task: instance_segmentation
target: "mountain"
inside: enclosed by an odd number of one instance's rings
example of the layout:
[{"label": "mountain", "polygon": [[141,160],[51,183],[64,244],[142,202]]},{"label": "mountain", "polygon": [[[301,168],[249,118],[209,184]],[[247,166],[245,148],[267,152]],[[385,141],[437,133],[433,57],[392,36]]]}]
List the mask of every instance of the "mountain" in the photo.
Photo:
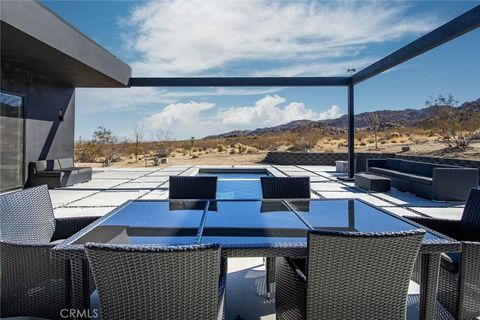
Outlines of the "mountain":
[{"label": "mountain", "polygon": [[[381,125],[383,129],[397,127],[419,127],[425,119],[434,116],[437,112],[447,109],[456,109],[468,113],[480,112],[480,98],[474,101],[463,103],[460,107],[436,106],[431,106],[426,108],[420,109],[388,110],[384,110],[373,112],[367,112],[358,114],[354,116],[355,127],[360,128],[367,127],[366,119],[373,113],[377,114],[381,120]],[[301,130],[307,126],[311,126],[324,129],[331,133],[336,133],[345,132],[348,126],[348,116],[344,115],[338,118],[332,119],[315,121],[309,120],[297,120],[276,126],[263,128],[259,128],[252,130],[237,130],[225,133],[205,137],[205,139],[213,139],[246,136],[257,136],[265,134],[270,134],[286,132],[293,132]]]}]

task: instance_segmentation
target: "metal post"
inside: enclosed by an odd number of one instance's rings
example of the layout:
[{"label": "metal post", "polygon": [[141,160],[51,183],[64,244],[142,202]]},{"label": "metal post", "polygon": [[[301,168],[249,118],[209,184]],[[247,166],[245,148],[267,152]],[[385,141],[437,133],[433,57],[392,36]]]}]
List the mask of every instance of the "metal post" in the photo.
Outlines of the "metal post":
[{"label": "metal post", "polygon": [[354,142],[354,133],[355,135],[354,128],[354,85],[351,83],[348,87],[348,157],[349,165],[348,178],[351,179],[354,177],[355,169]]}]

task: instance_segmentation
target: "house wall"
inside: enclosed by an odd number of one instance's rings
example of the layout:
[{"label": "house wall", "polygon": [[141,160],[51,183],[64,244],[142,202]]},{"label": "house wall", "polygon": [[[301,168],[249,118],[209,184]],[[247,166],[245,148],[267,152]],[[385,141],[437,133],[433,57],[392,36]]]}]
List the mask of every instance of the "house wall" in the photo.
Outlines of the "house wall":
[{"label": "house wall", "polygon": [[[24,182],[27,182],[28,170],[28,163],[32,161],[55,158],[73,157],[74,139],[75,104],[75,89],[55,82],[48,78],[7,64],[1,63],[1,80],[0,85],[1,91],[24,96],[25,135],[24,148]],[[59,111],[61,107],[64,111],[64,121],[59,120]]]}]

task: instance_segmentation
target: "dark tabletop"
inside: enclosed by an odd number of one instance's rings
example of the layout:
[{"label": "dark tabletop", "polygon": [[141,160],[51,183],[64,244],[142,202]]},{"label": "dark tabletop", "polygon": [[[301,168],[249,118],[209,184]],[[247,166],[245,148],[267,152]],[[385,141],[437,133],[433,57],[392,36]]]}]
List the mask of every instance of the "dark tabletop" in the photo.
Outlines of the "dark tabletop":
[{"label": "dark tabletop", "polygon": [[[136,244],[171,245],[209,243],[218,243],[225,246],[230,246],[250,244],[257,245],[272,245],[280,243],[305,243],[308,230],[319,229],[345,231],[372,232],[390,232],[414,230],[419,226],[359,200],[344,199],[340,200],[273,200],[269,201],[251,200],[224,200],[212,201],[182,200],[158,201],[138,200],[130,201],[99,220],[96,224],[67,240],[66,244],[80,245],[89,242],[120,244]],[[423,244],[432,244],[451,240],[433,232],[427,232]]]}]

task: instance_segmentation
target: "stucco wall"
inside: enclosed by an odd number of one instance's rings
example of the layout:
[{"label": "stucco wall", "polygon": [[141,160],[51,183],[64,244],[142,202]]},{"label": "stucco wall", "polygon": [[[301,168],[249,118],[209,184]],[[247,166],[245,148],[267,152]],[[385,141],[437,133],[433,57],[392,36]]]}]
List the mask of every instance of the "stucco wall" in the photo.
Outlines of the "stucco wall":
[{"label": "stucco wall", "polygon": [[[21,95],[24,97],[25,132],[25,166],[24,180],[26,183],[28,163],[32,161],[55,158],[73,157],[74,137],[75,107],[75,89],[58,84],[45,77],[8,65],[2,63],[1,68],[1,81],[0,86],[1,90],[14,94]],[[58,114],[60,108],[64,109],[64,120],[60,121]]]}]

